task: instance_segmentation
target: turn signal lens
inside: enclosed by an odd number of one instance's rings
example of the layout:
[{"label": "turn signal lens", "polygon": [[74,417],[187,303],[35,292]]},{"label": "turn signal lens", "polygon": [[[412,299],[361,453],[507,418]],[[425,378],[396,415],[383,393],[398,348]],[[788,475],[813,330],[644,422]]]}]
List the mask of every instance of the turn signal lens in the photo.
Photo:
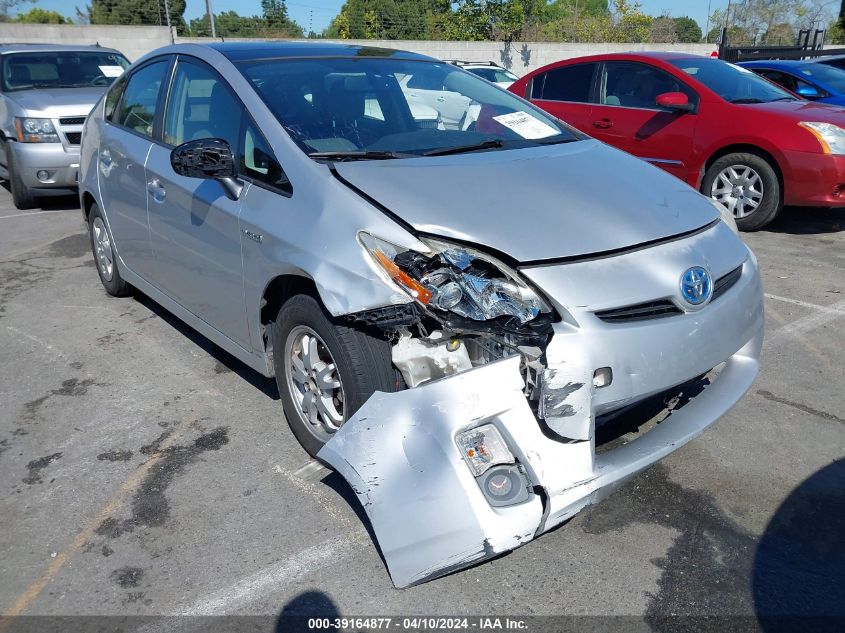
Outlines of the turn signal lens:
[{"label": "turn signal lens", "polygon": [[376,250],[373,254],[376,260],[388,274],[392,280],[404,288],[417,300],[421,303],[427,305],[430,301],[432,296],[432,292],[417,282],[402,270],[380,250]]},{"label": "turn signal lens", "polygon": [[501,464],[515,464],[515,459],[496,427],[491,424],[487,424],[461,433],[456,438],[457,444],[469,468],[477,478],[493,466]]}]

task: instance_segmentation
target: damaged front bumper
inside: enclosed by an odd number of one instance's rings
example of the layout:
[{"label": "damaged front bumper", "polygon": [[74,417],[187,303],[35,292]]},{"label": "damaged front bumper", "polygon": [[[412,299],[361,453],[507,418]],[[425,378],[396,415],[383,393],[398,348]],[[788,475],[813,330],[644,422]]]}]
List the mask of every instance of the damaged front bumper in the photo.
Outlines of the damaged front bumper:
[{"label": "damaged front bumper", "polygon": [[[575,313],[580,324],[558,321],[543,354],[536,400],[526,397],[525,359],[516,355],[469,368],[466,361],[451,374],[396,393],[375,393],[317,454],[350,483],[368,515],[394,584],[400,588],[423,582],[521,546],[613,492],[622,482],[696,437],[728,411],[750,387],[758,372],[763,333],[762,287],[754,258],[748,254],[728,295],[699,311],[622,325],[605,325],[585,308]],[[564,271],[547,268],[533,273],[542,287],[567,282],[570,293],[585,297],[584,306],[597,305],[588,295],[591,287],[577,288],[578,279],[594,279],[604,271],[615,276],[688,267],[689,245],[681,242],[665,246],[663,252],[680,261],[664,266],[655,266],[655,250],[631,254],[622,270],[613,259],[571,266]],[[653,417],[628,444],[596,450],[596,423],[654,396],[680,391],[685,392],[655,426]],[[489,472],[502,474],[497,484],[513,490],[499,498],[486,475],[473,471],[463,438],[492,428],[492,444],[503,443],[511,461],[492,462]],[[706,375],[690,393],[688,382]],[[718,240],[707,234],[698,237],[699,243]],[[430,356],[435,367],[439,357]]]},{"label": "damaged front bumper", "polygon": [[[646,434],[619,448],[597,455],[594,441],[564,442],[545,436],[524,396],[519,357],[512,357],[413,389],[395,393],[376,393],[319,453],[319,457],[334,467],[351,485],[369,517],[394,584],[401,589],[456,570],[518,547],[565,521],[587,505],[598,502],[628,478],[693,439],[725,413],[744,395],[758,372],[762,328],[716,372],[704,390]],[[499,430],[525,473],[531,491],[526,502],[507,507],[492,507],[457,448],[455,437],[463,430],[491,423]]]}]

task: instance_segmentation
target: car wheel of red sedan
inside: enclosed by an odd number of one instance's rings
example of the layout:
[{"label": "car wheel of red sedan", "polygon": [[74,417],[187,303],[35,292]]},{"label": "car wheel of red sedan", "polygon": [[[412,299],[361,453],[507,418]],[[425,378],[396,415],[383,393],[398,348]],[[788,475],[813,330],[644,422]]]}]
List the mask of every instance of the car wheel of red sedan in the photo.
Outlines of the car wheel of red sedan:
[{"label": "car wheel of red sedan", "polygon": [[719,158],[706,171],[702,184],[701,191],[722,205],[732,213],[740,230],[747,231],[759,229],[773,220],[778,214],[782,207],[779,181],[770,163],[758,155],[747,153],[734,153]]}]

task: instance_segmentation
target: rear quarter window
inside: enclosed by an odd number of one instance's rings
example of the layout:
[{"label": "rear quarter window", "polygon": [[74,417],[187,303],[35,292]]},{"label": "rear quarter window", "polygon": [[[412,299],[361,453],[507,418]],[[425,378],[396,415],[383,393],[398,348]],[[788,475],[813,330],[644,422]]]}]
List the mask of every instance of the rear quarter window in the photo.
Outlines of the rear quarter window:
[{"label": "rear quarter window", "polygon": [[594,63],[572,65],[550,70],[543,75],[535,77],[532,84],[531,99],[538,99],[556,101],[581,102],[586,103],[590,101],[590,97],[596,65]]}]

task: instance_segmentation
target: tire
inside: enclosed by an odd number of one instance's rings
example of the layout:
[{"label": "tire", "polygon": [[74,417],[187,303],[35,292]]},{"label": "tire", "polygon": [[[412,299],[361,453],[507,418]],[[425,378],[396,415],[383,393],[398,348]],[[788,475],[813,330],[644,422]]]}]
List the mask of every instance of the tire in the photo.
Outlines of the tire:
[{"label": "tire", "polygon": [[[314,457],[342,423],[351,417],[375,391],[394,392],[405,387],[401,375],[392,364],[390,342],[376,334],[343,325],[334,320],[313,297],[306,295],[295,295],[281,306],[272,332],[275,374],[285,416],[294,435],[306,451]],[[319,395],[329,393],[334,397],[324,399],[333,409],[334,421],[319,411],[316,420],[309,417],[307,411],[313,412],[315,407],[308,407],[306,401],[312,395],[316,404]],[[301,362],[311,384],[304,387],[294,376],[294,354]],[[305,360],[304,350],[312,341],[316,344],[319,360]],[[328,381],[339,381],[340,388],[319,390],[326,384],[319,380],[321,370],[326,373]],[[327,371],[330,364],[335,366],[335,372]]]},{"label": "tire", "polygon": [[760,229],[775,219],[783,208],[780,183],[773,167],[767,160],[753,153],[732,153],[718,159],[708,168],[702,181],[701,192],[715,200],[733,212],[738,228],[743,231],[752,231]]},{"label": "tire", "polygon": [[121,277],[117,265],[117,258],[113,246],[113,241],[100,209],[97,204],[93,203],[90,210],[88,220],[88,229],[94,260],[101,283],[108,294],[115,297],[124,297],[132,294],[132,287]]},{"label": "tire", "polygon": [[7,165],[7,169],[9,176],[9,183],[14,205],[18,210],[26,210],[31,209],[37,206],[37,198],[33,196],[31,191],[23,182],[20,177],[14,153],[11,144],[7,142],[6,147]]}]

